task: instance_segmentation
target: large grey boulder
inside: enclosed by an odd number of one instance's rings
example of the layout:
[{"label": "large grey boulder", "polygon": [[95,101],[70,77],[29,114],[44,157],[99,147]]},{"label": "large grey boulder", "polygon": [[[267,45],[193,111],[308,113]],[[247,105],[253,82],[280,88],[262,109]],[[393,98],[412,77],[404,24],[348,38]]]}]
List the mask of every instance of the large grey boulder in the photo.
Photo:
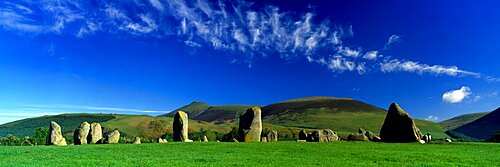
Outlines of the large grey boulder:
[{"label": "large grey boulder", "polygon": [[117,144],[119,142],[120,136],[120,132],[117,130],[115,130],[111,132],[106,136],[105,141],[105,143],[110,144]]},{"label": "large grey boulder", "polygon": [[240,116],[239,123],[239,127],[238,132],[240,137],[239,141],[246,142],[259,142],[261,138],[262,128],[261,114],[262,112],[260,108],[258,107],[251,107],[242,115]]},{"label": "large grey boulder", "polygon": [[87,122],[83,122],[74,132],[74,136],[73,137],[75,146],[76,145],[83,145],[88,143],[88,137],[90,130],[91,125]]},{"label": "large grey boulder", "polygon": [[89,133],[87,142],[88,141],[91,144],[95,144],[99,142],[100,142],[103,137],[102,128],[100,124],[98,123],[93,123],[90,125],[90,129]]},{"label": "large grey boulder", "polygon": [[63,146],[67,145],[66,139],[62,136],[62,132],[61,128],[56,122],[52,121],[51,122],[49,128],[48,134],[46,142],[46,145],[50,145]]},{"label": "large grey boulder", "polygon": [[278,140],[278,133],[275,131],[271,131],[267,134],[267,138],[268,142],[277,142]]},{"label": "large grey boulder", "polygon": [[177,111],[177,112],[174,117],[173,126],[173,135],[174,141],[179,142],[191,142],[193,141],[188,138],[188,116],[185,112],[181,111]]},{"label": "large grey boulder", "polygon": [[387,142],[419,142],[421,139],[421,133],[419,129],[415,124],[414,120],[396,103],[392,103],[389,108],[383,125],[380,131],[380,136],[382,141]]}]

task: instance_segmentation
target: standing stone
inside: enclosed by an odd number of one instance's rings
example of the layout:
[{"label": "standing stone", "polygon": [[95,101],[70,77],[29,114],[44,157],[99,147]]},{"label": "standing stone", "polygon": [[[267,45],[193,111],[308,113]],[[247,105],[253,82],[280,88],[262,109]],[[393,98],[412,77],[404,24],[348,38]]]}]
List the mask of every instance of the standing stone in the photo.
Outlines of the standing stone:
[{"label": "standing stone", "polygon": [[135,137],[135,141],[134,139],[133,144],[141,144],[141,138],[139,137]]},{"label": "standing stone", "polygon": [[268,141],[267,137],[261,137],[261,142],[268,142]]},{"label": "standing stone", "polygon": [[181,111],[177,111],[177,112],[174,117],[173,126],[173,133],[174,141],[179,142],[189,142],[193,140],[188,139],[188,116],[185,112]]},{"label": "standing stone", "polygon": [[98,123],[92,123],[90,126],[90,131],[88,136],[88,140],[90,144],[95,144],[97,143],[103,138],[102,129],[101,125]]},{"label": "standing stone", "polygon": [[239,128],[238,132],[240,136],[240,141],[247,142],[259,142],[261,138],[260,138],[262,131],[261,110],[259,107],[254,107],[247,109],[247,110],[244,114],[240,116],[239,123]]},{"label": "standing stone", "polygon": [[88,143],[88,136],[90,131],[90,127],[91,125],[87,122],[83,122],[74,132],[74,137],[73,135],[74,140],[74,144],[77,145],[83,145]]},{"label": "standing stone", "polygon": [[208,140],[207,136],[203,136],[203,142],[208,142]]},{"label": "standing stone", "polygon": [[120,136],[120,132],[118,130],[114,130],[114,131],[110,133],[106,136],[105,143],[111,144],[115,144],[119,142]]},{"label": "standing stone", "polygon": [[66,140],[62,135],[61,128],[56,122],[52,121],[51,122],[49,127],[48,136],[46,141],[46,145],[52,145],[63,146],[67,145]]},{"label": "standing stone", "polygon": [[420,130],[416,126],[414,120],[396,103],[392,103],[389,108],[383,125],[380,132],[380,136],[383,142],[419,142],[422,136]]},{"label": "standing stone", "polygon": [[231,141],[232,142],[240,142],[238,140],[233,138]]},{"label": "standing stone", "polygon": [[305,130],[301,130],[299,133],[299,140],[307,140],[308,138],[308,134]]},{"label": "standing stone", "polygon": [[278,135],[276,131],[271,131],[267,134],[267,138],[268,142],[277,142],[278,140]]}]

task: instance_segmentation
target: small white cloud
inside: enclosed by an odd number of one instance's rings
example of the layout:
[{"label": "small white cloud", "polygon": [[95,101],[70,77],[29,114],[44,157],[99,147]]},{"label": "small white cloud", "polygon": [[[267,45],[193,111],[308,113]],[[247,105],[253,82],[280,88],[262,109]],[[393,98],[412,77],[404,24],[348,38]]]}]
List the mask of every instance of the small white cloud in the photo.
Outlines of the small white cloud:
[{"label": "small white cloud", "polygon": [[453,90],[446,92],[442,95],[442,98],[443,102],[450,103],[459,103],[463,101],[466,98],[472,93],[469,87],[463,86],[458,90]]},{"label": "small white cloud", "polygon": [[473,101],[475,102],[479,101],[482,97],[479,95],[475,95]]},{"label": "small white cloud", "polygon": [[386,47],[390,46],[390,45],[401,41],[401,37],[397,35],[391,35],[388,40],[386,44]]},{"label": "small white cloud", "polygon": [[428,121],[433,121],[433,122],[438,120],[438,117],[433,115],[430,115],[425,118],[424,119]]},{"label": "small white cloud", "polygon": [[363,58],[371,60],[374,60],[378,58],[378,57],[382,57],[382,55],[380,55],[379,56],[378,51],[368,51],[370,52],[365,53],[363,57]]}]

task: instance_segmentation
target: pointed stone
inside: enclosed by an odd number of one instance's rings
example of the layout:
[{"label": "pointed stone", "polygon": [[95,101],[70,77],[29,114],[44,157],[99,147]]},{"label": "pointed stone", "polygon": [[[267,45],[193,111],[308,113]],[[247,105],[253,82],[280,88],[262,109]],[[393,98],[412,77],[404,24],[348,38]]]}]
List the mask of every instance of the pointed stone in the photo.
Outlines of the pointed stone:
[{"label": "pointed stone", "polygon": [[382,141],[387,142],[419,142],[421,139],[421,133],[418,127],[416,127],[415,123],[411,116],[404,111],[397,103],[392,103],[389,108],[383,125],[380,131],[380,137]]}]

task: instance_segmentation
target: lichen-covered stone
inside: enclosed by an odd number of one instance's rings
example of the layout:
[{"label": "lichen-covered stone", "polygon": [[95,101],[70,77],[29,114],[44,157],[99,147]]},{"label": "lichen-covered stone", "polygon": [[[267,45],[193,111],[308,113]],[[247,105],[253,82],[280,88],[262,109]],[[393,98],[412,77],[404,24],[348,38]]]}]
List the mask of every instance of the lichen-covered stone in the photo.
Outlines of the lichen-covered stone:
[{"label": "lichen-covered stone", "polygon": [[48,134],[46,142],[46,145],[50,145],[63,146],[67,145],[66,139],[62,136],[61,128],[56,122],[52,121],[51,122],[49,128]]},{"label": "lichen-covered stone", "polygon": [[419,129],[415,124],[414,120],[396,103],[392,103],[389,108],[383,125],[380,131],[380,136],[382,141],[387,142],[419,142],[421,139],[421,133]]},{"label": "lichen-covered stone", "polygon": [[90,144],[95,144],[101,142],[101,140],[103,137],[102,128],[100,124],[98,123],[92,123],[90,126],[90,132],[89,130],[88,140]]},{"label": "lichen-covered stone", "polygon": [[239,123],[239,127],[238,132],[240,136],[240,141],[247,142],[259,142],[261,138],[262,128],[261,114],[262,112],[260,108],[258,107],[252,107],[247,110],[244,114],[240,116]]},{"label": "lichen-covered stone", "polygon": [[177,111],[177,112],[174,117],[173,126],[173,135],[174,141],[179,142],[187,142],[191,141],[188,137],[188,116],[185,112],[181,111]]},{"label": "lichen-covered stone", "polygon": [[268,142],[267,137],[261,137],[261,142]]},{"label": "lichen-covered stone", "polygon": [[117,130],[115,130],[111,132],[106,136],[105,143],[110,144],[115,144],[119,142],[120,136],[120,132]]},{"label": "lichen-covered stone", "polygon": [[205,142],[208,142],[208,140],[207,136],[203,136],[203,140],[201,141]]},{"label": "lichen-covered stone", "polygon": [[347,138],[348,141],[369,141],[369,139],[363,134],[357,133],[353,133],[355,134],[350,134]]},{"label": "lichen-covered stone", "polygon": [[158,139],[158,143],[168,143],[168,140],[160,138]]},{"label": "lichen-covered stone", "polygon": [[73,137],[75,146],[76,145],[83,145],[88,143],[88,137],[90,130],[91,126],[88,122],[84,122],[74,131],[74,135]]}]

